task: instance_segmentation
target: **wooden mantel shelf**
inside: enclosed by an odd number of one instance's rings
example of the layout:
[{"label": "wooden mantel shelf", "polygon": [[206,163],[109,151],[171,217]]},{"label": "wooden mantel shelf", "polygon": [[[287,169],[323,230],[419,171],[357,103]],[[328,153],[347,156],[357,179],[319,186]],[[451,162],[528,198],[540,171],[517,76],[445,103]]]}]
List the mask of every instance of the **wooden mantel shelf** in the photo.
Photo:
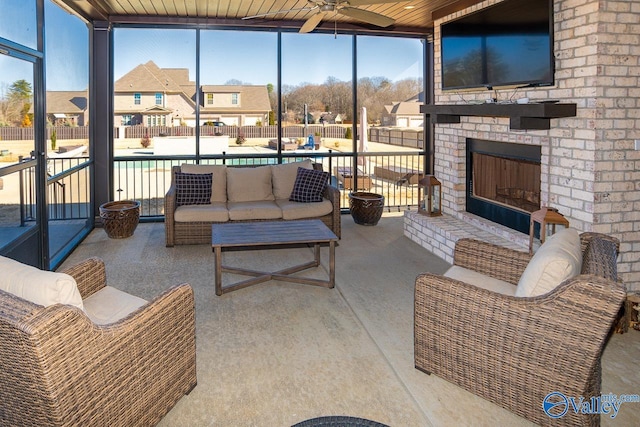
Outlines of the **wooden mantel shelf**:
[{"label": "wooden mantel shelf", "polygon": [[483,104],[457,104],[421,105],[420,111],[430,116],[433,123],[460,123],[460,116],[505,117],[510,118],[510,128],[517,130],[550,130],[550,120],[555,118],[572,117],[576,116],[577,106],[572,103],[535,103],[519,104],[515,103],[507,104],[481,103]]}]

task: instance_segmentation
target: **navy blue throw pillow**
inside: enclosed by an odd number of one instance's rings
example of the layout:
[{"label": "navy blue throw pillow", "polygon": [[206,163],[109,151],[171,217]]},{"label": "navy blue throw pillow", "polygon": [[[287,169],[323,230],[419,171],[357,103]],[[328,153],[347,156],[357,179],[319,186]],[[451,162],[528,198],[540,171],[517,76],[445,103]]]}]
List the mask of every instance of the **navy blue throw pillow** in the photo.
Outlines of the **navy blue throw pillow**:
[{"label": "navy blue throw pillow", "polygon": [[195,174],[176,172],[175,176],[176,192],[176,206],[188,205],[211,204],[212,182],[212,173],[206,174]]},{"label": "navy blue throw pillow", "polygon": [[321,202],[323,199],[322,195],[327,183],[329,176],[327,172],[312,169],[298,168],[296,178],[292,192],[289,199],[290,201],[306,203],[315,202]]}]

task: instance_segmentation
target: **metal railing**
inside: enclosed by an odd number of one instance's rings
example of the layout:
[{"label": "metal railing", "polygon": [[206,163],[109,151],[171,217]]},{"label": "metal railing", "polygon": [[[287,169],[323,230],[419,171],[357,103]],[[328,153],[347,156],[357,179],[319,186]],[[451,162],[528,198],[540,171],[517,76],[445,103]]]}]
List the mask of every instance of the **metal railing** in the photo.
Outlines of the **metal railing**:
[{"label": "metal railing", "polygon": [[[323,165],[323,169],[330,174],[331,184],[340,189],[342,210],[348,210],[349,203],[348,194],[353,191],[365,191],[385,195],[385,206],[388,211],[415,207],[418,203],[418,180],[424,176],[424,155],[423,151],[407,152],[391,152],[359,153],[355,158],[353,153],[345,153],[310,151],[308,153],[282,154],[283,162],[291,162],[310,158]],[[141,202],[141,217],[160,217],[164,215],[164,197],[171,184],[171,167],[185,163],[196,163],[192,157],[147,157],[132,156],[114,158],[114,199],[119,200],[137,200]],[[225,164],[230,166],[259,165],[277,164],[279,159],[273,154],[223,154],[203,157],[200,164]]]},{"label": "metal railing", "polygon": [[[323,165],[323,169],[330,174],[330,183],[341,191],[341,208],[348,212],[350,191],[362,191],[380,194],[385,197],[385,208],[389,211],[410,208],[418,205],[418,180],[424,176],[424,155],[423,151],[361,153],[323,152],[310,150],[304,153],[282,154],[282,161],[286,163],[310,158]],[[141,217],[158,218],[164,216],[164,197],[170,186],[172,166],[196,162],[191,156],[155,157],[128,156],[114,159],[114,200],[137,200],[141,202]],[[90,204],[89,165],[86,158],[50,159],[47,165],[47,191],[49,220],[85,219],[91,217]],[[35,179],[35,160],[26,160],[15,173],[19,175],[19,200],[14,201],[19,207],[19,226],[36,219]],[[278,158],[273,154],[225,154],[207,156],[201,160],[201,164],[225,164],[231,166],[258,166],[278,163]]]}]

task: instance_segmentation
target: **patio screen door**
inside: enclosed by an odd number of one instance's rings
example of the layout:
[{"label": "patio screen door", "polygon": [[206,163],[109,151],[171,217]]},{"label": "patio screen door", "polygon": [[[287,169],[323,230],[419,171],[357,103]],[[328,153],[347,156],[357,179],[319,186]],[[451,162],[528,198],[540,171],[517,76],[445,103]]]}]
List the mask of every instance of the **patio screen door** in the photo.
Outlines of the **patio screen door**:
[{"label": "patio screen door", "polygon": [[8,125],[2,128],[0,147],[0,254],[10,257],[25,263],[39,267],[45,267],[45,256],[42,252],[43,229],[46,225],[39,207],[44,199],[44,187],[40,178],[42,156],[34,155],[39,152],[34,124],[35,108],[38,96],[34,80],[37,59],[26,54],[0,45],[0,83],[6,88],[0,95],[3,107],[1,120]]}]

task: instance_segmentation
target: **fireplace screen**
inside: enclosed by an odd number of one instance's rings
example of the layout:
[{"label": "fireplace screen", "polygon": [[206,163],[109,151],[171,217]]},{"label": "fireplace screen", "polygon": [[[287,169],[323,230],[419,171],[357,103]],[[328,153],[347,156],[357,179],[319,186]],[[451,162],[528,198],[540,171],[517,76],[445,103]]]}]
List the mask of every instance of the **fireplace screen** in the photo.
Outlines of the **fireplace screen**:
[{"label": "fireplace screen", "polygon": [[475,139],[469,137],[467,141],[466,166],[466,211],[528,235],[530,214],[540,208],[541,170],[541,146]]},{"label": "fireplace screen", "polygon": [[472,153],[473,158],[472,179],[473,196],[481,199],[519,209],[528,212],[533,212],[540,209],[540,163],[526,160],[506,158],[497,156],[478,153]]}]

